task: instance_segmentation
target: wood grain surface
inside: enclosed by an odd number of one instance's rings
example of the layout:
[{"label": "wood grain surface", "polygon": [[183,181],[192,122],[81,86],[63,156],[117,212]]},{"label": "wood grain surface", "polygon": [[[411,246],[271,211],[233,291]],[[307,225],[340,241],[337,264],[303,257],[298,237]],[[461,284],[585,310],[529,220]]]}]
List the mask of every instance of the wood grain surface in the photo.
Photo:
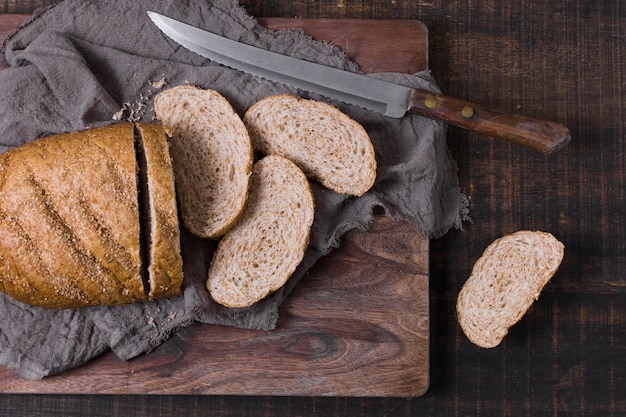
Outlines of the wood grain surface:
[{"label": "wood grain surface", "polygon": [[[492,140],[455,127],[448,130],[449,149],[458,164],[461,189],[471,197],[471,223],[430,242],[430,387],[426,394],[417,398],[383,398],[234,396],[0,395],[0,415],[19,416],[201,415],[230,416],[535,416],[614,417],[626,415],[626,222],[623,210],[626,199],[626,2],[610,0],[566,0],[557,2],[522,0],[512,2],[443,0],[365,0],[354,2],[339,0],[296,1],[242,0],[241,4],[255,17],[385,19],[420,19],[429,28],[429,66],[444,94],[510,111],[564,123],[572,132],[572,142],[564,149],[548,157],[502,141]],[[565,257],[561,268],[535,303],[497,349],[480,349],[470,343],[457,324],[454,308],[458,292],[484,248],[497,237],[523,228],[550,231],[565,243]],[[11,0],[0,4],[1,11],[29,13],[47,0]]]},{"label": "wood grain surface", "polygon": [[[367,231],[352,231],[342,241],[342,246],[313,267],[282,307],[278,330],[270,332],[247,331],[220,326],[195,325],[176,334],[153,352],[125,363],[110,352],[74,370],[39,381],[22,379],[8,369],[0,368],[0,392],[73,393],[280,395],[389,396],[421,396],[428,388],[429,366],[428,240],[409,225],[379,215]],[[426,69],[428,44],[426,27],[418,21],[364,20],[329,21],[316,19],[266,19],[262,22],[271,29],[298,28],[322,40],[333,41],[339,37],[350,46],[351,56],[365,70],[392,71],[396,66],[411,73]],[[391,49],[398,39],[407,39],[404,49]]]},{"label": "wood grain surface", "polygon": [[0,41],[4,39],[9,34],[19,25],[23,23],[30,15],[12,14],[2,14],[0,20]]}]

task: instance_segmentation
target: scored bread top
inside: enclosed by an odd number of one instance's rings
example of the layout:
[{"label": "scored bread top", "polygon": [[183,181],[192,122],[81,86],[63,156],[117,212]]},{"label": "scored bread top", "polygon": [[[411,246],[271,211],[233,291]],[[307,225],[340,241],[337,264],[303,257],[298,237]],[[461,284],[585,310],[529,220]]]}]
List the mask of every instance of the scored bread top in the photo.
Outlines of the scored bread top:
[{"label": "scored bread top", "polygon": [[501,237],[490,244],[475,264],[471,274],[458,295],[457,304],[457,312],[459,324],[470,341],[478,346],[489,348],[497,346],[508,332],[509,328],[519,321],[539,295],[544,286],[558,270],[564,254],[564,245],[549,233],[534,231],[520,231],[515,233]]},{"label": "scored bread top", "polygon": [[314,204],[312,192],[305,176],[297,166],[287,159],[277,155],[265,157],[255,164],[251,178],[248,202],[241,218],[237,223],[221,240],[215,253],[208,272],[207,289],[216,302],[229,307],[248,307],[284,285],[301,261],[308,244],[310,230],[314,215]]},{"label": "scored bread top", "polygon": [[215,90],[206,90],[191,86],[177,86],[161,92],[155,97],[154,104],[156,116],[171,132],[170,142],[177,190],[183,222],[194,235],[206,238],[216,238],[224,234],[236,221],[241,214],[246,200],[249,178],[253,162],[253,151],[248,132],[240,118],[226,99]]},{"label": "scored bread top", "polygon": [[143,224],[144,228],[149,228],[149,239],[146,243],[149,247],[148,277],[149,283],[148,294],[150,298],[164,298],[180,294],[183,278],[180,238],[173,171],[164,128],[160,125],[154,124],[138,124],[137,128],[140,135],[140,141],[146,161],[146,169],[148,200],[148,206],[143,209],[151,211],[147,217],[149,224]]},{"label": "scored bread top", "polygon": [[333,106],[318,101],[308,100],[289,95],[282,94],[265,98],[256,103],[244,114],[243,119],[248,129],[255,149],[266,154],[279,154],[291,160],[303,170],[305,174],[314,178],[326,187],[338,193],[360,196],[373,186],[376,176],[376,160],[373,146],[367,133],[361,125]]},{"label": "scored bread top", "polygon": [[0,155],[0,290],[20,301],[33,305],[54,308],[67,308],[106,304],[111,305],[124,304],[145,298],[141,272],[137,180],[133,128],[133,124],[120,124],[86,131],[53,136],[34,141]]}]

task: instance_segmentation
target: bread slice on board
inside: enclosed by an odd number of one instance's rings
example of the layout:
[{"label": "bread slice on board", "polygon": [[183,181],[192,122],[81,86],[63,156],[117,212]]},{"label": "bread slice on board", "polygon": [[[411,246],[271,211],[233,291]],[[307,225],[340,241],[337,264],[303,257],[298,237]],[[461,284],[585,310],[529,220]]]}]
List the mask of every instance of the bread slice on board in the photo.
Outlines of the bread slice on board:
[{"label": "bread slice on board", "polygon": [[520,231],[515,233],[501,237],[490,244],[475,264],[471,274],[459,293],[457,301],[457,313],[460,326],[471,342],[481,347],[490,348],[497,346],[508,332],[509,328],[519,321],[539,295],[543,288],[558,269],[564,255],[564,245],[549,233],[536,231]]},{"label": "bread slice on board", "polygon": [[360,124],[333,106],[320,102],[283,94],[268,97],[256,103],[244,114],[243,119],[248,129],[255,149],[266,154],[279,154],[293,161],[309,176],[317,180],[326,187],[338,193],[360,196],[373,186],[376,176],[376,162],[374,149],[368,134]]},{"label": "bread slice on board", "polygon": [[211,263],[208,274],[207,289],[216,302],[229,307],[248,307],[284,285],[301,261],[308,244],[310,230],[314,215],[314,201],[308,181],[300,169],[290,161],[278,155],[272,155],[265,157],[255,164],[251,178],[249,199],[241,219],[221,240]]},{"label": "bread slice on board", "polygon": [[241,119],[224,97],[214,90],[206,90],[191,86],[178,86],[163,91],[156,96],[154,102],[156,116],[171,132],[170,140],[177,190],[183,222],[191,232],[198,236],[206,238],[217,238],[224,234],[238,219],[245,204],[249,178],[253,162],[253,151],[248,133]]},{"label": "bread slice on board", "polygon": [[[152,192],[161,187],[152,197],[159,200],[170,193],[173,183],[169,158],[164,155],[165,136],[161,128],[148,133],[149,128],[140,126],[149,169],[142,174],[136,154],[135,125],[124,123],[78,132],[52,136],[34,141],[0,155],[0,290],[17,300],[31,305],[49,308],[74,308],[98,305],[120,305],[146,299],[149,292],[154,295],[169,295],[180,292],[182,273],[177,233],[170,229],[177,228],[177,217],[163,218],[172,215],[172,201],[154,201],[156,223],[144,244],[152,239],[155,249],[142,248],[139,177],[145,174],[154,176],[146,180]],[[167,278],[155,275],[154,282],[170,282],[173,288],[150,291],[143,283],[152,279],[144,271],[146,266],[142,251],[150,252],[163,259],[153,264],[153,270],[164,268]],[[164,243],[171,247],[166,252]]]}]

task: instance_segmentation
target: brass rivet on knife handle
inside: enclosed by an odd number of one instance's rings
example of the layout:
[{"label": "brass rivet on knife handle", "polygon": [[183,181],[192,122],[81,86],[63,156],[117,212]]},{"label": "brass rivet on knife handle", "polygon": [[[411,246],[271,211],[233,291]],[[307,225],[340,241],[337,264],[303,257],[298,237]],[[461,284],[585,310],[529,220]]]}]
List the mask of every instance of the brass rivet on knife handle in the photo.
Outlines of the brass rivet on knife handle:
[{"label": "brass rivet on knife handle", "polygon": [[427,108],[432,109],[436,107],[437,103],[437,101],[435,97],[431,95],[430,95],[426,97],[424,101],[424,104]]},{"label": "brass rivet on knife handle", "polygon": [[461,110],[461,114],[466,118],[471,118],[473,115],[474,117],[474,109],[470,106],[464,106]]},{"label": "brass rivet on knife handle", "polygon": [[565,146],[571,139],[571,135],[567,127],[559,123],[531,118],[525,116],[507,113],[490,109],[462,100],[441,95],[434,94],[427,91],[415,89],[412,93],[409,111],[425,117],[436,119],[453,125],[468,129],[477,133],[509,141],[549,154]]}]

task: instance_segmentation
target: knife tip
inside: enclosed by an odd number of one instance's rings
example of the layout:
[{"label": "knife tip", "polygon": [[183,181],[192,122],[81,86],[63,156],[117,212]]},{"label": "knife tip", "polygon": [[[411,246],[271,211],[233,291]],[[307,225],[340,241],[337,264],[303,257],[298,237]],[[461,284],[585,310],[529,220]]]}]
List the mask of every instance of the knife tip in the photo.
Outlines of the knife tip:
[{"label": "knife tip", "polygon": [[154,21],[154,20],[159,18],[162,16],[158,13],[153,11],[148,10],[146,13],[149,18]]}]

